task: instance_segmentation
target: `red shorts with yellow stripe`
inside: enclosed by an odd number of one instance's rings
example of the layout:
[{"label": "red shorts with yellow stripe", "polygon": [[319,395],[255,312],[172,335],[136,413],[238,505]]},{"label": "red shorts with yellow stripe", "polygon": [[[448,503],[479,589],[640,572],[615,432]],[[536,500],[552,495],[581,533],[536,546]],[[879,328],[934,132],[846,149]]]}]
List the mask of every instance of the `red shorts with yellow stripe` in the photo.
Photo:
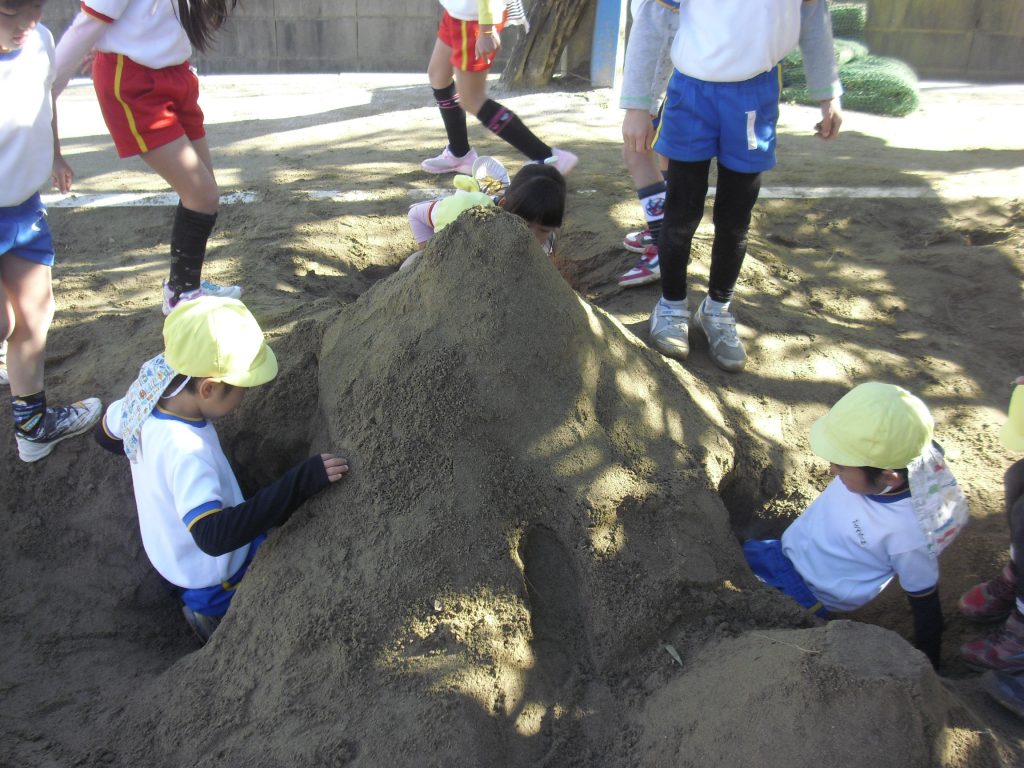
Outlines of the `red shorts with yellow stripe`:
[{"label": "red shorts with yellow stripe", "polygon": [[[476,52],[476,41],[479,34],[479,21],[465,21],[454,18],[444,11],[438,30],[438,39],[453,50],[450,59],[454,67],[460,70],[472,72],[485,71],[490,68],[494,55],[492,54],[486,58],[478,58]],[[504,17],[501,22],[493,26],[500,32],[504,26]]]},{"label": "red shorts with yellow stripe", "polygon": [[193,141],[205,137],[204,116],[198,104],[199,82],[188,62],[160,69],[148,68],[121,54],[98,52],[93,63],[93,80],[101,111],[118,153],[121,158],[143,154],[175,140],[184,135]]}]

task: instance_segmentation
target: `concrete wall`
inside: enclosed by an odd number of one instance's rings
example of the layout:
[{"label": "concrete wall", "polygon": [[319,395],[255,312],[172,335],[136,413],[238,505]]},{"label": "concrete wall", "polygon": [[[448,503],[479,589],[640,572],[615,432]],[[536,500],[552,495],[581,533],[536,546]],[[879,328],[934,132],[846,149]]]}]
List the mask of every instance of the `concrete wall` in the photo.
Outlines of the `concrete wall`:
[{"label": "concrete wall", "polygon": [[[442,9],[437,0],[242,0],[206,55],[195,57],[193,61],[202,73],[282,73],[360,71],[424,71],[433,46]],[[49,0],[44,7],[43,21],[58,39],[79,8],[79,0]]]},{"label": "concrete wall", "polygon": [[866,35],[867,43],[872,53],[896,57],[910,64],[921,77],[936,79],[997,80],[1024,81],[1024,0],[869,0]]}]

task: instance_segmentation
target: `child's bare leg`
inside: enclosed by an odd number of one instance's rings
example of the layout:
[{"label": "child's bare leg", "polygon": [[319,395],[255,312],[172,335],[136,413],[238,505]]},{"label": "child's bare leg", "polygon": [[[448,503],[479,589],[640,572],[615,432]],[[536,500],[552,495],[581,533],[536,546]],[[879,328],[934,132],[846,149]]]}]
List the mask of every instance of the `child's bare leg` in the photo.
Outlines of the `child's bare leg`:
[{"label": "child's bare leg", "polygon": [[455,70],[454,76],[463,109],[468,113],[476,116],[481,123],[493,133],[533,161],[543,161],[553,155],[552,149],[529,130],[521,121],[516,114],[499,103],[487,97],[487,71],[475,72]]},{"label": "child's bare leg", "polygon": [[43,391],[45,349],[48,331],[54,315],[55,305],[52,291],[50,267],[7,254],[1,257],[2,279],[0,283],[0,297],[6,310],[0,332],[8,338],[8,368],[11,396],[22,397]]}]

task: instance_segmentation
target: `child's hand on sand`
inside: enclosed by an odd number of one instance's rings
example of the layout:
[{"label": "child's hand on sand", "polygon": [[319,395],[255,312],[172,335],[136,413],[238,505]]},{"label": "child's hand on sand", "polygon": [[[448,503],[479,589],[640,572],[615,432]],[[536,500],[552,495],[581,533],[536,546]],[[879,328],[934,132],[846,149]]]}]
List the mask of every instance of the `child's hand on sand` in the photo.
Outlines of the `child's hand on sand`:
[{"label": "child's hand on sand", "polygon": [[341,479],[348,472],[349,468],[347,459],[330,454],[320,454],[329,482],[334,483]]}]

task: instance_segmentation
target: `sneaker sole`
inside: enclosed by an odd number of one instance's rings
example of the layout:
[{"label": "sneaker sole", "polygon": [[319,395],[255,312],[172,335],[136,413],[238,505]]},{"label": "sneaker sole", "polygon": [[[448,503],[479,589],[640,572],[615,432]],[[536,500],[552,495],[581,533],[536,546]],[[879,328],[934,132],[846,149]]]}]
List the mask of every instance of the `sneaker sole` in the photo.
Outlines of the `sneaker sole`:
[{"label": "sneaker sole", "polygon": [[655,274],[636,278],[632,278],[624,280],[620,279],[617,284],[621,287],[634,287],[649,284],[660,281],[660,274]]},{"label": "sneaker sole", "polygon": [[625,250],[635,253],[643,253],[646,249],[646,245],[637,246],[628,242],[629,241],[623,241],[623,246]]},{"label": "sneaker sole", "polygon": [[974,615],[965,611],[959,607],[959,614],[969,621],[979,624],[992,624],[1004,621],[1011,615],[1012,609],[1006,611],[997,615],[990,614],[986,615]]},{"label": "sneaker sole", "polygon": [[[19,458],[26,463],[34,463],[49,455],[59,443],[66,439],[77,436],[91,429],[99,419],[102,414],[102,406],[100,406],[92,417],[80,427],[72,431],[67,432],[51,442],[41,444],[23,440],[17,440]],[[23,449],[26,444],[33,448],[29,450]]]}]

